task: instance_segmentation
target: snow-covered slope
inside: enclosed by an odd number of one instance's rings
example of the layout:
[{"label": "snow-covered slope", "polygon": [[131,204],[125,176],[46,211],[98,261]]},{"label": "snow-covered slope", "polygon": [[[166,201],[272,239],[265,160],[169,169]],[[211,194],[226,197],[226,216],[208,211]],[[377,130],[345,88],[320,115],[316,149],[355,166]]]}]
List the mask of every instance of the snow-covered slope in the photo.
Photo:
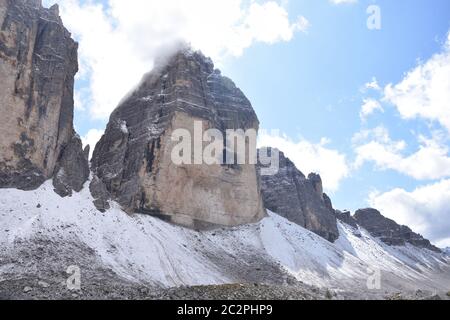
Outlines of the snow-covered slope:
[{"label": "snow-covered slope", "polygon": [[88,188],[70,198],[63,199],[54,193],[50,181],[36,191],[0,190],[0,281],[26,274],[51,273],[63,273],[69,265],[78,265],[85,273],[111,272],[128,281],[164,287],[252,282],[275,284],[290,283],[296,279],[308,284],[340,290],[367,292],[367,280],[373,272],[381,272],[381,291],[426,289],[446,292],[450,286],[449,257],[411,246],[401,247],[389,247],[372,237],[364,230],[356,230],[346,225],[339,224],[340,238],[333,244],[273,213],[258,224],[206,232],[197,232],[168,224],[153,217],[142,215],[129,216],[113,204],[112,209],[102,214],[95,209]]}]

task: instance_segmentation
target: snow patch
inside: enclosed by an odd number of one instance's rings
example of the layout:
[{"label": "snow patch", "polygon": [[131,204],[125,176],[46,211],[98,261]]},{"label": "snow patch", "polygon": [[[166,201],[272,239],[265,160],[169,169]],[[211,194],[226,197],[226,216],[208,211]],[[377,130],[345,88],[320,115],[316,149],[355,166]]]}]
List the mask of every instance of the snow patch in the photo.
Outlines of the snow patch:
[{"label": "snow patch", "polygon": [[127,134],[129,133],[127,126],[127,125],[126,121],[121,121],[120,124],[120,131],[121,129],[122,133]]},{"label": "snow patch", "polygon": [[[98,212],[94,207],[87,183],[84,189],[70,198],[61,198],[53,192],[52,182],[48,181],[37,190],[28,192],[11,189],[0,190],[0,257],[8,254],[9,250],[17,250],[16,244],[22,241],[30,241],[38,234],[43,234],[56,241],[80,242],[92,249],[105,265],[123,277],[132,281],[149,283],[165,287],[185,285],[203,285],[235,283],[236,276],[220,265],[220,261],[237,261],[250,265],[255,256],[266,261],[265,265],[276,262],[286,271],[299,280],[312,285],[334,288],[365,288],[369,268],[377,268],[383,271],[383,289],[404,286],[425,286],[437,288],[450,286],[449,257],[411,246],[401,247],[389,247],[362,229],[356,230],[344,224],[339,224],[340,236],[335,245],[270,211],[267,218],[256,224],[207,232],[198,232],[172,225],[146,215],[128,215],[112,202],[112,208],[105,213]],[[0,276],[10,268],[0,267]],[[435,280],[434,274],[445,274]]]}]

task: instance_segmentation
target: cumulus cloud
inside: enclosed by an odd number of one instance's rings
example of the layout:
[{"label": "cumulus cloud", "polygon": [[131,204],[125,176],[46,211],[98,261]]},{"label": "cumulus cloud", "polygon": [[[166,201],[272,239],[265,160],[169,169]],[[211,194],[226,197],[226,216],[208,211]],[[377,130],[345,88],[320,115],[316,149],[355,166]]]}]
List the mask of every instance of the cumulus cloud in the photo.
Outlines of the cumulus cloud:
[{"label": "cumulus cloud", "polygon": [[[428,123],[430,130],[427,135],[415,134],[413,142],[419,146],[414,150],[403,140],[396,141],[391,138],[388,130],[383,125],[371,130],[364,130],[356,134],[353,139],[353,144],[356,157],[354,168],[358,170],[365,162],[374,163],[378,170],[393,170],[418,180],[433,181],[412,191],[399,188],[384,193],[376,192],[370,194],[369,200],[370,205],[379,209],[387,216],[402,224],[408,225],[442,247],[450,245],[450,151],[448,142],[450,129],[450,33],[441,53],[434,55],[428,60],[419,64],[404,75],[403,79],[397,84],[389,84],[382,90],[375,78],[367,84],[362,92],[369,90],[379,92],[381,96],[380,100],[367,99],[361,111],[361,118],[364,119],[376,110],[384,110],[379,101],[389,103],[396,108],[403,119],[418,119]],[[439,124],[437,131],[435,124]]]},{"label": "cumulus cloud", "polygon": [[369,202],[371,206],[377,208],[386,216],[396,221],[401,224],[410,226],[413,230],[422,234],[441,247],[450,246],[450,180],[446,179],[436,183],[419,187],[411,192],[401,189],[395,189],[385,193],[374,192],[369,197]]},{"label": "cumulus cloud", "polygon": [[85,136],[81,137],[82,143],[83,143],[83,147],[86,147],[88,144],[90,147],[90,158],[91,158],[96,145],[99,140],[100,140],[104,133],[104,130],[92,129],[88,131],[88,132]]},{"label": "cumulus cloud", "polygon": [[[106,119],[121,99],[141,78],[144,73],[152,69],[154,59],[161,51],[168,50],[176,43],[187,42],[214,59],[219,60],[227,56],[238,56],[255,43],[273,44],[279,42],[292,40],[296,32],[306,32],[309,26],[308,20],[301,16],[291,20],[286,9],[275,1],[215,0],[127,0],[108,0],[106,7],[99,1],[64,0],[61,4],[61,14],[65,24],[80,43],[80,79],[85,80],[90,96],[88,109],[94,118]],[[45,5],[51,5],[55,0],[45,0]]]},{"label": "cumulus cloud", "polygon": [[341,182],[344,178],[348,177],[350,172],[345,155],[336,150],[327,147],[329,140],[324,137],[320,143],[315,144],[303,139],[295,141],[284,135],[280,135],[276,133],[269,133],[262,130],[259,135],[258,142],[258,147],[274,147],[284,152],[287,157],[291,159],[300,170],[307,175],[312,172],[321,174],[325,190],[331,193],[337,191]]},{"label": "cumulus cloud", "polygon": [[355,167],[360,168],[365,162],[372,162],[381,170],[394,170],[418,180],[435,180],[450,177],[450,164],[449,149],[445,142],[447,141],[439,132],[435,132],[431,138],[420,135],[418,139],[420,146],[416,152],[409,154],[405,154],[407,143],[403,140],[395,141],[390,138],[388,130],[383,125],[371,130],[364,130],[355,135],[353,139],[354,147],[356,154]]},{"label": "cumulus cloud", "polygon": [[434,55],[427,61],[420,64],[412,70],[408,72],[400,83],[388,85],[384,90],[385,100],[394,105],[404,119],[409,119],[420,118],[440,123],[444,127],[450,132],[450,32],[442,52]]},{"label": "cumulus cloud", "polygon": [[376,100],[371,98],[367,98],[363,100],[363,104],[361,108],[360,115],[360,117],[362,121],[366,121],[368,117],[372,114],[377,111],[381,112],[385,112],[379,101]]}]

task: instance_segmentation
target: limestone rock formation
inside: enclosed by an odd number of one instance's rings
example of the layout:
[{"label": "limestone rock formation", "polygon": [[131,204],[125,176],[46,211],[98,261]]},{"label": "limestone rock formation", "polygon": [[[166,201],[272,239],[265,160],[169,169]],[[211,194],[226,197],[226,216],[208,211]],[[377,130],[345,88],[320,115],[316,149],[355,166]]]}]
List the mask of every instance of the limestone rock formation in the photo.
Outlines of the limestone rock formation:
[{"label": "limestone rock formation", "polygon": [[99,211],[104,212],[109,209],[110,209],[109,198],[110,200],[110,195],[107,189],[105,184],[96,176],[94,176],[90,184],[90,192],[94,199],[94,202],[93,202],[95,206]]},{"label": "limestone rock formation", "polygon": [[77,56],[77,44],[63,25],[56,5],[48,9],[43,8],[40,0],[0,0],[0,109],[2,116],[0,120],[0,188],[17,188],[27,190],[34,189],[56,174],[59,178],[55,182],[56,191],[67,196],[73,190],[78,191],[88,176],[87,161],[82,153],[81,142],[73,127],[73,99],[74,77],[78,69]]},{"label": "limestone rock formation", "polygon": [[399,225],[394,221],[385,217],[376,209],[369,208],[367,209],[363,209],[356,211],[354,217],[359,225],[369,231],[372,236],[380,238],[381,241],[391,246],[402,246],[408,243],[421,248],[425,248],[437,252],[441,252],[441,250],[431,244],[429,240],[423,238],[423,236],[415,233],[408,227]]},{"label": "limestone rock formation", "polygon": [[[316,174],[310,174],[308,178],[301,172],[296,167],[293,162],[280,151],[279,168],[278,174],[261,176],[261,185],[264,203],[266,208],[280,215],[297,224],[310,230],[328,240],[333,242],[340,236],[337,227],[337,221],[332,206],[331,201],[327,195],[323,193],[322,181],[320,176]],[[269,148],[268,153],[273,152]]]},{"label": "limestone rock formation", "polygon": [[[164,62],[160,61],[151,73],[145,76],[139,87],[124,100],[112,114],[105,133],[97,145],[93,155],[92,166],[95,176],[95,183],[92,187],[98,208],[103,211],[109,197],[115,200],[128,212],[138,212],[153,215],[183,226],[202,229],[217,226],[232,226],[254,222],[263,218],[265,214],[257,178],[255,165],[186,164],[176,165],[170,157],[175,145],[180,143],[172,141],[172,133],[177,129],[185,129],[194,137],[194,121],[201,121],[203,129],[218,129],[223,135],[227,129],[258,129],[259,123],[256,115],[249,101],[231,80],[221,75],[220,71],[214,68],[212,61],[201,54],[188,49],[182,49]],[[99,185],[100,180],[105,187]]]},{"label": "limestone rock formation", "polygon": [[61,156],[57,163],[53,183],[56,192],[63,197],[72,195],[72,190],[80,191],[87,180],[90,174],[88,154],[90,153],[81,152],[82,148],[82,142],[78,136],[73,136],[72,140],[68,143],[63,151]]},{"label": "limestone rock formation", "polygon": [[356,229],[358,228],[358,225],[356,220],[354,219],[349,211],[344,211],[336,210],[335,213],[338,220],[346,224],[351,226]]}]

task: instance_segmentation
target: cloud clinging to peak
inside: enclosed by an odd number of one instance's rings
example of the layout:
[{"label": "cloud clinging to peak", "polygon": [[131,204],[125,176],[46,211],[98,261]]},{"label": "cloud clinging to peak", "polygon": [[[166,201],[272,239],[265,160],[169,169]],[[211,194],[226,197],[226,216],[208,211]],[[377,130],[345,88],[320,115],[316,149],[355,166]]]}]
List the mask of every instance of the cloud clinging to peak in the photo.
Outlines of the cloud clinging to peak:
[{"label": "cloud clinging to peak", "polygon": [[[139,81],[143,74],[151,70],[155,56],[162,50],[169,48],[175,43],[188,42],[196,49],[202,50],[206,55],[218,60],[228,56],[240,56],[248,48],[256,43],[270,44],[291,41],[297,32],[306,32],[311,24],[304,16],[290,17],[286,9],[276,1],[214,0],[167,0],[163,1],[151,0],[107,0],[107,7],[97,1],[66,0],[60,3],[61,14],[65,24],[80,43],[79,55],[81,68],[78,78],[84,87],[79,99],[89,102],[83,104],[94,118],[106,119],[124,95]],[[54,0],[44,0],[44,4],[50,6]]]}]

